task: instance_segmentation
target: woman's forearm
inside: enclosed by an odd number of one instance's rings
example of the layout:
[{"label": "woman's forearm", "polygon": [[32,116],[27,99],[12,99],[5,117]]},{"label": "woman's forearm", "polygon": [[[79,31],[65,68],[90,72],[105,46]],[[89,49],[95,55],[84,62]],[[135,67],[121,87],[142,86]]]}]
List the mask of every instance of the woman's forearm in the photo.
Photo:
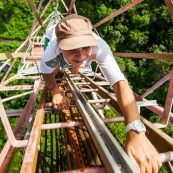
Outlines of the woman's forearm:
[{"label": "woman's forearm", "polygon": [[51,74],[42,74],[43,78],[45,82],[45,84],[48,88],[49,87],[54,84],[56,83],[55,77],[53,73],[49,73]]},{"label": "woman's forearm", "polygon": [[137,106],[133,93],[131,89],[126,81],[120,81],[118,82],[112,86],[117,97],[118,103],[120,107],[125,119],[125,123],[127,124],[135,120],[140,119],[140,115],[139,115]]}]

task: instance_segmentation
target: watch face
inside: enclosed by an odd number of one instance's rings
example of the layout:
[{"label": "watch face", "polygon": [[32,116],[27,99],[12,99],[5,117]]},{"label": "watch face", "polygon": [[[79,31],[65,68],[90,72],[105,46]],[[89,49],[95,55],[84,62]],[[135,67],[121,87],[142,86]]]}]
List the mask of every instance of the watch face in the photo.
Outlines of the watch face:
[{"label": "watch face", "polygon": [[144,124],[139,120],[135,120],[133,121],[129,124],[126,126],[126,132],[128,132],[130,130],[134,130],[138,132],[138,133],[145,132],[146,132],[146,129]]},{"label": "watch face", "polygon": [[143,130],[144,128],[144,126],[142,122],[137,120],[138,121],[134,121],[134,126],[136,130]]}]

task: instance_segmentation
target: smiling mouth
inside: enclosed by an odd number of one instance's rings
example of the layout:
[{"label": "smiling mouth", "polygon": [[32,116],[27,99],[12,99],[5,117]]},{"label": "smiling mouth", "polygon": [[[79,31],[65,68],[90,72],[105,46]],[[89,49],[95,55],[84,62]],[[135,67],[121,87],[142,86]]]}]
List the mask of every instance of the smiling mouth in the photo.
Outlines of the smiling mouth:
[{"label": "smiling mouth", "polygon": [[74,60],[74,62],[79,63],[81,63],[87,60],[87,58],[83,59],[85,60]]}]

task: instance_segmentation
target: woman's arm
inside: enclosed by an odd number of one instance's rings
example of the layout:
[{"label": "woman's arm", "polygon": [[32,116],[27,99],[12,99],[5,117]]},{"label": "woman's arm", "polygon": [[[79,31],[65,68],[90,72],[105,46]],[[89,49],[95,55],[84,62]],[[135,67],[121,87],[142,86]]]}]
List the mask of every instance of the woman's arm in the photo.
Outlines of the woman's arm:
[{"label": "woman's arm", "polygon": [[[134,163],[138,168],[140,171],[140,173],[157,173],[162,164],[160,160],[159,156],[156,150],[150,142],[146,136],[144,132],[139,133],[133,130],[131,130],[127,132],[126,148],[125,146],[126,152],[127,153],[129,157]],[[127,82],[122,80],[116,83],[112,86],[117,97],[118,103],[121,109],[124,116],[126,125],[130,123],[135,120],[140,120],[140,115],[139,115],[135,99],[132,91],[129,86]]]},{"label": "woman's arm", "polygon": [[52,102],[54,109],[63,110],[61,109],[68,108],[70,105],[70,100],[66,97],[64,93],[60,91],[58,85],[56,86],[56,82],[55,75],[56,73],[61,71],[61,68],[59,68],[55,69],[52,73],[48,74],[42,74],[43,78],[45,81],[47,87],[49,88],[54,85],[55,85],[55,87],[52,88],[50,92],[52,96]]},{"label": "woman's arm", "polygon": [[119,106],[120,106],[122,113],[125,118],[125,123],[128,124],[133,121],[136,120],[140,120],[140,116],[138,112],[137,105],[132,91],[127,82],[127,81],[122,80],[120,81],[115,83],[112,87],[114,90],[114,91],[116,94]]}]

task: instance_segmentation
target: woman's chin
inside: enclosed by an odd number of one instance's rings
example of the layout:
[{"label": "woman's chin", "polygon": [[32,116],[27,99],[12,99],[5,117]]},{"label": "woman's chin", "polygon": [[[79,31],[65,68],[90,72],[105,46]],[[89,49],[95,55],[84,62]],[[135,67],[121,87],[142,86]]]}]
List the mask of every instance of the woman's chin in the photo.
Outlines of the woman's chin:
[{"label": "woman's chin", "polygon": [[85,64],[83,64],[78,67],[81,68],[85,67]]},{"label": "woman's chin", "polygon": [[85,67],[86,63],[87,62],[82,62],[84,63],[76,63],[75,66],[79,68]]}]

